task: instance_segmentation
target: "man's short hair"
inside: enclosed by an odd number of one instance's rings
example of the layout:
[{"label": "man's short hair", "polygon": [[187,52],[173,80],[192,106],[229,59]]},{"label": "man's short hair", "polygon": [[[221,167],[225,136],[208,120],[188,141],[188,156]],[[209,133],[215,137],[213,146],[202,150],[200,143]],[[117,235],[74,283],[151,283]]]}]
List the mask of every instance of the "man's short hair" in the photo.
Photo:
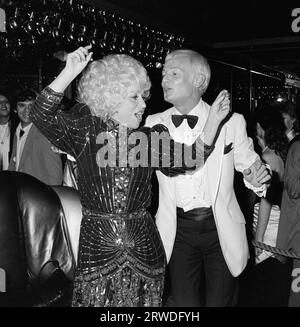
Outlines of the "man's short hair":
[{"label": "man's short hair", "polygon": [[36,92],[30,89],[28,89],[21,91],[17,96],[17,102],[29,101],[33,101],[35,100],[37,95]]},{"label": "man's short hair", "polygon": [[293,125],[295,132],[299,132],[300,128],[299,123],[299,114],[297,110],[296,105],[290,101],[285,101],[281,102],[274,102],[273,105],[281,114],[286,114],[295,120],[293,124]]},{"label": "man's short hair", "polygon": [[197,52],[193,50],[187,49],[178,49],[168,53],[165,59],[165,62],[178,55],[185,56],[189,59],[194,70],[197,73],[203,74],[205,77],[205,81],[203,85],[201,87],[201,93],[204,94],[209,84],[211,76],[211,71],[210,66],[207,60],[204,56]]}]

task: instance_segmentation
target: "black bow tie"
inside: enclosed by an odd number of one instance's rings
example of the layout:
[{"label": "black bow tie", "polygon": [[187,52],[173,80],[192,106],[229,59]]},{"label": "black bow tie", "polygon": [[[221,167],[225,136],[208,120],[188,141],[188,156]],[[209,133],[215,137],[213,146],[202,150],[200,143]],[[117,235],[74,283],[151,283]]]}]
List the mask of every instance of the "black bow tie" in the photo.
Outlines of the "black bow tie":
[{"label": "black bow tie", "polygon": [[19,139],[21,139],[24,134],[25,133],[23,129],[20,129],[19,135]]},{"label": "black bow tie", "polygon": [[180,126],[184,119],[187,119],[188,125],[189,125],[191,129],[193,129],[197,123],[198,119],[198,117],[193,115],[189,115],[184,114],[184,115],[171,115],[172,121],[175,126],[176,127]]}]

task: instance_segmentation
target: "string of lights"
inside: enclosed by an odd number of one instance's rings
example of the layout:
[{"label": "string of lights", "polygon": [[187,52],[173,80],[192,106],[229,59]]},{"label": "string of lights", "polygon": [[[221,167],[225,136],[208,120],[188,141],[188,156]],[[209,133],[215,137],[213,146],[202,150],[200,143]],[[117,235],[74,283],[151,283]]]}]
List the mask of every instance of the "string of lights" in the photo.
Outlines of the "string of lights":
[{"label": "string of lights", "polygon": [[1,0],[0,7],[5,10],[6,18],[6,31],[0,33],[0,48],[3,48],[16,59],[20,59],[27,45],[33,54],[37,52],[41,55],[51,55],[55,50],[66,49],[72,49],[81,45],[92,44],[94,53],[101,55],[112,53],[127,53],[138,59],[148,67],[155,67],[160,68],[164,57],[170,50],[184,47],[186,40],[184,36],[154,28],[124,17],[112,12],[94,7],[79,0],[49,0],[9,1]]}]

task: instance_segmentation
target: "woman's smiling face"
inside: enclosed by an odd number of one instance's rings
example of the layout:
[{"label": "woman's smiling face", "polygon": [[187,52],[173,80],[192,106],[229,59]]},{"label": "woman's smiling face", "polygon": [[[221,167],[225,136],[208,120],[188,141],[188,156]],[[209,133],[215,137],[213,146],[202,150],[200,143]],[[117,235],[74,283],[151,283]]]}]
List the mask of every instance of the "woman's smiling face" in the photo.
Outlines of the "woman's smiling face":
[{"label": "woman's smiling face", "polygon": [[128,87],[127,91],[127,95],[125,96],[123,101],[117,106],[115,113],[113,113],[112,118],[119,122],[121,124],[128,127],[133,129],[138,128],[142,120],[142,118],[146,105],[144,95],[144,90],[141,90],[138,85],[133,85]]}]

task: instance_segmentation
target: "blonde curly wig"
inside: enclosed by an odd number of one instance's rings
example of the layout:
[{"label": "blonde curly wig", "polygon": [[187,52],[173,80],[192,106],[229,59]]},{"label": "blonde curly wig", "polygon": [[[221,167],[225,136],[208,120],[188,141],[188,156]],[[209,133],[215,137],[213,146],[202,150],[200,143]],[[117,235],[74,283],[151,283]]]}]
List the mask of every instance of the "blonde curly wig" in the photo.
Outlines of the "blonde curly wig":
[{"label": "blonde curly wig", "polygon": [[127,95],[128,88],[133,85],[138,86],[143,93],[149,93],[151,83],[146,70],[140,62],[129,56],[124,54],[117,54],[113,55],[109,55],[103,58],[90,63],[84,72],[78,84],[78,100],[88,105],[93,115],[105,119],[112,115],[117,105],[123,101]]}]

